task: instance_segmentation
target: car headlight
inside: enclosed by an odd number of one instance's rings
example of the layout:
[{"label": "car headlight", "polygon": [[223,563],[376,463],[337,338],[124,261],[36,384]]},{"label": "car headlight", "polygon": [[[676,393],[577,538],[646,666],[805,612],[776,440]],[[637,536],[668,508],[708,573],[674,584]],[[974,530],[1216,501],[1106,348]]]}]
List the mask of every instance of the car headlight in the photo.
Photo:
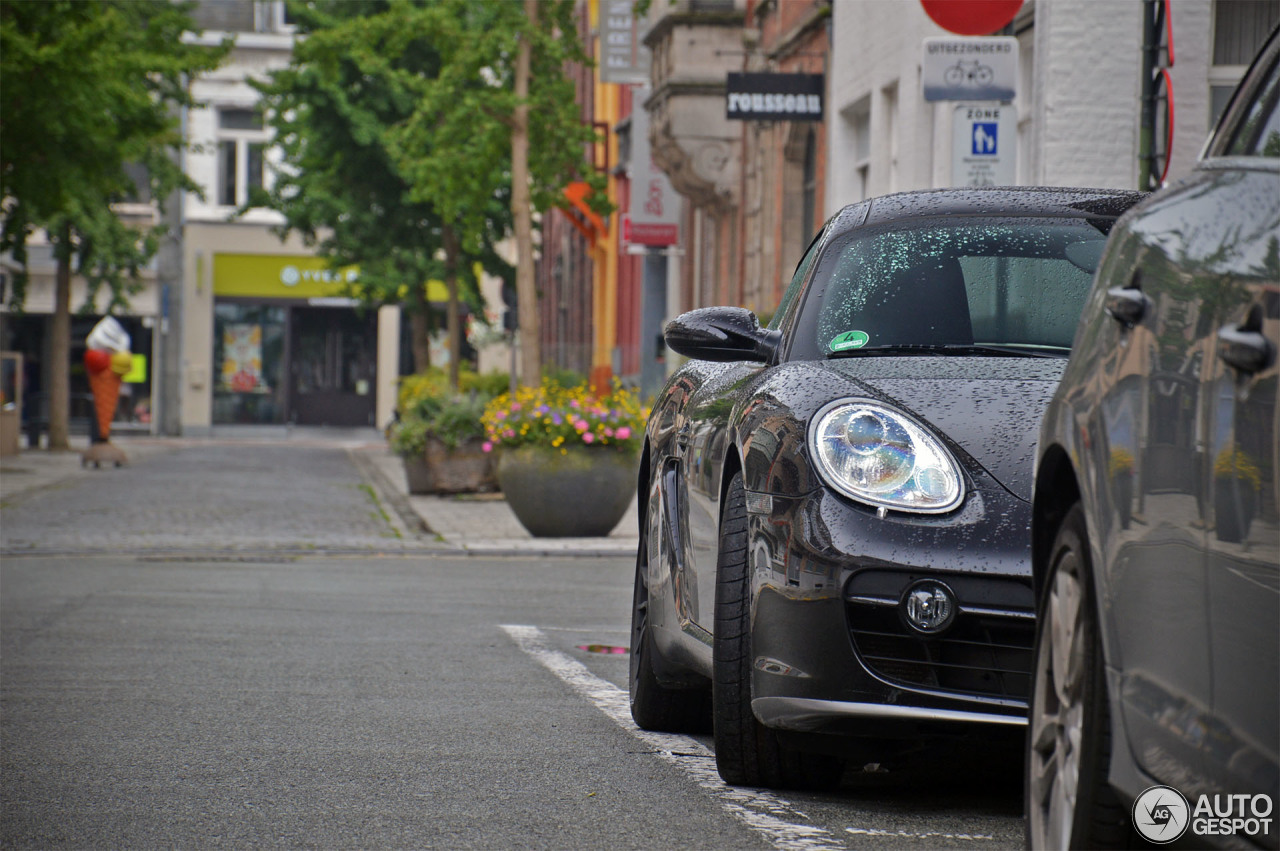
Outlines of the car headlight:
[{"label": "car headlight", "polygon": [[817,470],[828,485],[848,497],[876,507],[922,513],[940,513],[956,508],[965,493],[958,465],[939,440],[911,418],[876,402],[855,399],[833,402],[819,410],[810,421],[808,443]]}]

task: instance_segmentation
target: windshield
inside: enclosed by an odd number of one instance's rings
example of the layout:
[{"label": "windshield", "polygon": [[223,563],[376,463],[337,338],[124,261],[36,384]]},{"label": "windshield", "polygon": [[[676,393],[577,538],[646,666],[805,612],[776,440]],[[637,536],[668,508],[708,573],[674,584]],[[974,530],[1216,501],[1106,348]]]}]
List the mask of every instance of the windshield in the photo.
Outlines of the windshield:
[{"label": "windshield", "polygon": [[797,324],[790,358],[807,359],[868,353],[881,349],[929,351],[942,347],[1003,347],[1013,354],[1029,351],[1067,354],[1111,221],[1006,218],[989,220],[915,221],[853,231],[845,241],[830,244],[819,264]]}]

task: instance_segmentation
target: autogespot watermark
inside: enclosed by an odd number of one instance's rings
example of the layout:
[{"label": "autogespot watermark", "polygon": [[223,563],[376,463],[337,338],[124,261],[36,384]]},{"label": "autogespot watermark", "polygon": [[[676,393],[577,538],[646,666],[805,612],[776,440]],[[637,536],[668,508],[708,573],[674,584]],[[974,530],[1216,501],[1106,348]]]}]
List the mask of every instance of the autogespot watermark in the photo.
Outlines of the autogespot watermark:
[{"label": "autogespot watermark", "polygon": [[1185,796],[1172,787],[1160,785],[1148,788],[1135,799],[1132,811],[1133,825],[1146,840],[1159,844],[1171,843],[1181,837],[1190,829],[1195,836],[1261,836],[1271,832],[1274,802],[1268,794],[1201,794],[1193,808]]}]

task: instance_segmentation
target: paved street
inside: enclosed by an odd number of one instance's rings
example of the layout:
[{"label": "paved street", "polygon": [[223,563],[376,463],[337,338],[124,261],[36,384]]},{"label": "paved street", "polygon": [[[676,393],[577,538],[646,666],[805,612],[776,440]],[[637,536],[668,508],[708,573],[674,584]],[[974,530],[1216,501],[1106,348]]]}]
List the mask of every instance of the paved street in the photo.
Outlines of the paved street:
[{"label": "paved street", "polygon": [[[851,771],[838,793],[821,795],[730,789],[718,781],[708,739],[645,734],[633,727],[626,710],[627,640],[632,564],[626,530],[556,551],[504,527],[502,501],[454,501],[450,511],[476,511],[474,523],[455,517],[450,535],[429,531],[431,504],[406,496],[376,438],[319,434],[283,440],[149,440],[130,445],[128,467],[83,471],[72,457],[27,452],[0,465],[0,841],[4,847],[635,848],[1017,848],[1022,832],[1016,761],[982,749],[926,754],[899,771]],[[511,536],[487,553],[474,528],[485,525]]]}]

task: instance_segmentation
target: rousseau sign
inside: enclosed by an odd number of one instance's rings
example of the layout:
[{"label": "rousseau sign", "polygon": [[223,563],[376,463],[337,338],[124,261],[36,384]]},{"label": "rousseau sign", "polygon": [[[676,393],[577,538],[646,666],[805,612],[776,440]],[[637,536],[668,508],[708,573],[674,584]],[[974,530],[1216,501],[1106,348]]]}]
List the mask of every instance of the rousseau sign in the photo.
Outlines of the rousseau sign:
[{"label": "rousseau sign", "polygon": [[732,72],[727,75],[726,115],[728,119],[747,120],[821,121],[823,117],[823,101],[825,88],[824,75],[818,74],[774,73],[746,73]]}]

